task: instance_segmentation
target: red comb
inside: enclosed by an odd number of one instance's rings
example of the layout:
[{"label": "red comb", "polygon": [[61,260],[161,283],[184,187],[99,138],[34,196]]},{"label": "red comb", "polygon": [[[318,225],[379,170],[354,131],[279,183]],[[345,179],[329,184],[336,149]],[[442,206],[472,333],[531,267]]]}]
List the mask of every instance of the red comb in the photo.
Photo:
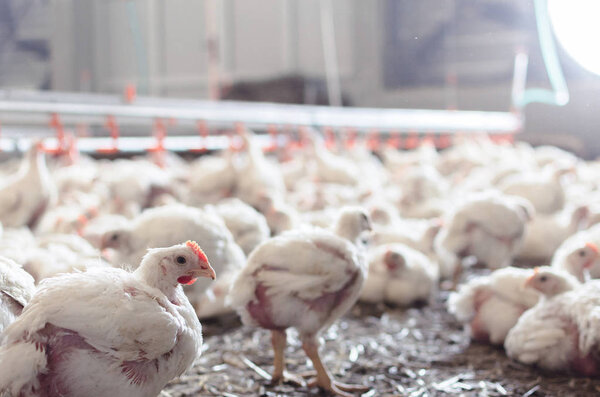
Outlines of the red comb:
[{"label": "red comb", "polygon": [[591,249],[594,253],[598,254],[600,252],[598,246],[596,244],[589,242],[585,244],[585,246]]},{"label": "red comb", "polygon": [[208,260],[205,254],[198,244],[194,241],[188,240],[185,244],[195,253],[200,260],[204,262],[208,262]]},{"label": "red comb", "polygon": [[535,267],[533,270],[533,274],[529,276],[526,280],[525,284],[526,286],[530,285],[530,284],[540,271],[540,269],[539,267]]}]

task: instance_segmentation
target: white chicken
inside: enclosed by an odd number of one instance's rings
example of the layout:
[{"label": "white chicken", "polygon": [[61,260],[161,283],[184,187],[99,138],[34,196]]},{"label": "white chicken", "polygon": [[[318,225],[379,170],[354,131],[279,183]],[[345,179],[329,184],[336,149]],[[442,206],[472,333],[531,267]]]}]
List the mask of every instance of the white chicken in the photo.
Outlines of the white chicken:
[{"label": "white chicken", "polygon": [[36,245],[28,249],[29,255],[27,261],[23,263],[23,267],[28,273],[32,275],[37,283],[44,279],[63,273],[67,273],[83,271],[96,267],[110,267],[109,263],[102,259],[100,251],[96,249],[86,240],[76,235],[66,234],[48,234],[37,238]]},{"label": "white chicken", "polygon": [[[211,259],[211,263],[218,273],[224,275],[228,272],[236,272],[244,266],[245,256],[241,248],[237,245],[222,219],[215,214],[192,207],[177,204],[148,209],[124,227],[106,231],[102,239],[101,249],[111,249],[114,256],[108,259],[116,266],[133,266],[140,261],[148,247],[168,247],[180,241],[192,239],[198,242]],[[202,280],[185,289],[192,305],[196,306],[203,293],[209,287],[209,282]]]},{"label": "white chicken", "polygon": [[89,242],[95,247],[100,248],[102,245],[102,239],[106,232],[110,230],[125,228],[129,225],[130,221],[129,219],[122,215],[114,214],[100,214],[88,220],[80,231],[81,236]]},{"label": "white chicken", "polygon": [[0,256],[0,333],[20,315],[25,305],[29,302],[35,291],[34,281],[32,277],[15,262],[13,260]]},{"label": "white chicken", "polygon": [[270,229],[264,216],[249,205],[238,199],[228,199],[220,202],[214,206],[215,212],[221,217],[232,234],[235,241],[242,249],[247,256],[258,244],[270,237]]},{"label": "white chicken", "polygon": [[541,172],[523,173],[515,174],[505,179],[500,185],[500,189],[506,194],[522,197],[530,201],[534,207],[537,214],[551,214],[563,209],[565,202],[565,192],[560,180],[563,172],[548,168]]},{"label": "white chicken", "polygon": [[400,217],[398,209],[389,201],[379,198],[371,198],[366,204],[371,221],[373,223],[374,229],[387,226],[392,226]]},{"label": "white chicken", "polygon": [[369,266],[368,275],[360,295],[360,300],[373,303],[385,302],[401,306],[408,306],[422,302],[428,302],[436,288],[439,276],[437,264],[432,263],[423,253],[401,244],[384,244],[370,251],[368,256]]},{"label": "white chicken", "polygon": [[49,279],[42,284],[19,318],[4,331],[0,351],[0,391],[15,396],[59,395],[64,396],[156,396],[168,381],[184,372],[199,354],[202,342],[201,326],[191,306],[179,285],[192,283],[197,277],[215,278],[215,274],[206,257],[196,243],[189,242],[171,247],[150,250],[134,273],[114,268],[65,275]]},{"label": "white chicken", "polygon": [[469,331],[472,339],[482,342],[488,342],[492,344],[503,344],[508,332],[516,323],[523,312],[538,303],[539,295],[534,291],[525,287],[525,282],[533,273],[533,269],[523,269],[512,267],[495,270],[489,275],[475,278],[460,286],[459,290],[450,295],[448,301],[448,311],[455,316],[457,320],[470,326]]},{"label": "white chicken", "polygon": [[435,254],[434,241],[442,226],[442,221],[439,219],[425,220],[406,219],[391,224],[384,227],[375,227],[370,240],[373,244],[377,245],[393,243],[401,243],[419,251],[431,258],[435,258]]},{"label": "white chicken", "polygon": [[274,355],[273,383],[284,380],[284,351],[286,343],[286,328],[293,327],[298,330],[304,351],[312,362],[317,373],[315,385],[335,394],[346,396],[348,391],[366,390],[364,387],[344,385],[333,380],[321,361],[318,351],[318,332],[330,325],[350,308],[358,298],[366,272],[365,260],[360,248],[360,235],[370,229],[370,222],[365,212],[359,208],[347,207],[342,209],[333,231],[318,228],[290,231],[266,241],[257,247],[249,257],[247,265],[239,274],[230,291],[231,305],[238,311],[244,324],[271,330]]},{"label": "white chicken", "polygon": [[254,134],[250,131],[244,131],[241,136],[245,144],[247,155],[247,163],[242,172],[238,173],[236,184],[235,195],[242,200],[255,208],[259,208],[262,202],[266,198],[275,201],[282,198],[285,192],[285,186],[282,174],[277,167],[268,160],[263,153],[261,145],[257,142]]},{"label": "white chicken", "polygon": [[0,222],[6,227],[34,226],[47,208],[55,198],[56,188],[48,172],[41,142],[30,148],[23,160],[17,173],[12,175],[0,184]]},{"label": "white chicken", "polygon": [[393,172],[403,171],[411,167],[426,164],[434,164],[438,159],[439,155],[434,145],[423,143],[415,150],[407,151],[394,149],[388,146],[386,146],[379,150],[379,155],[383,160],[383,162],[387,169]]},{"label": "white chicken", "polygon": [[332,153],[326,148],[323,140],[317,131],[308,128],[305,132],[305,136],[312,152],[315,168],[315,176],[318,182],[323,183],[332,183],[346,185],[356,185],[359,181],[360,170],[356,166],[354,162],[344,157]]},{"label": "white chicken", "polygon": [[171,191],[170,182],[170,176],[161,168],[149,161],[144,159],[128,160],[119,159],[109,163],[102,163],[98,173],[101,183],[105,183],[109,187],[112,200],[110,211],[115,213],[122,214],[128,217],[135,216],[143,209],[150,206],[157,197]]},{"label": "white chicken", "polygon": [[588,242],[581,243],[574,240],[573,244],[563,245],[556,251],[551,264],[552,267],[566,271],[576,277],[581,282],[586,282],[586,271],[589,275],[589,269],[599,260],[599,249],[594,243]]},{"label": "white chicken", "polygon": [[484,263],[492,269],[508,266],[519,249],[525,233],[527,223],[531,218],[534,211],[527,201],[517,197],[504,195],[493,191],[488,191],[472,195],[458,205],[444,224],[435,241],[436,250],[441,260],[441,275],[445,278],[453,274],[455,283],[463,268],[459,261],[461,257],[472,255],[480,262]]},{"label": "white chicken", "polygon": [[412,218],[429,218],[438,216],[442,214],[444,209],[445,203],[441,198],[448,195],[448,183],[433,166],[423,166],[408,169],[398,178],[398,182],[402,189],[402,196],[399,205],[402,216]]},{"label": "white chicken", "polygon": [[537,214],[528,225],[523,241],[516,256],[519,258],[531,261],[540,261],[544,262],[550,260],[560,245],[569,237],[585,226],[589,212],[586,206],[581,206],[574,209],[568,206],[561,211],[553,214]]},{"label": "white chicken", "polygon": [[196,161],[190,166],[189,175],[189,196],[187,200],[190,205],[197,205],[214,204],[224,198],[231,197],[235,189],[236,177],[236,170],[234,166],[231,151],[224,151],[222,156],[211,155],[203,156]]},{"label": "white chicken", "polygon": [[0,239],[0,256],[4,256],[13,260],[18,263],[25,263],[29,260],[31,252],[29,248],[37,246],[37,242],[34,235],[28,227],[22,227],[18,228],[5,228]]},{"label": "white chicken", "polygon": [[295,208],[289,205],[279,198],[274,200],[270,197],[265,196],[260,199],[257,209],[264,215],[270,230],[271,235],[274,236],[278,235],[285,231],[291,230],[297,226],[300,222],[298,213]]},{"label": "white chicken", "polygon": [[[583,262],[587,265],[585,268],[590,278],[600,278],[600,256],[596,256],[594,260],[588,265],[587,260],[592,253],[588,251],[593,251],[593,246],[597,247],[600,243],[600,224],[592,226],[588,229],[582,230],[567,238],[556,250],[552,259],[552,266],[564,269],[577,277],[582,282],[584,281],[583,274],[579,274],[579,269],[576,264]],[[579,248],[587,247],[585,258],[577,259]],[[574,267],[570,263],[576,265]]]},{"label": "white chicken", "polygon": [[505,343],[505,349],[509,357],[526,364],[536,365],[544,369],[576,372],[588,376],[598,376],[600,367],[598,359],[599,344],[598,333],[600,326],[600,285],[597,281],[581,284],[570,274],[551,268],[547,268],[539,271],[527,281],[528,286],[541,292],[543,297],[538,304],[524,313],[508,334]]}]

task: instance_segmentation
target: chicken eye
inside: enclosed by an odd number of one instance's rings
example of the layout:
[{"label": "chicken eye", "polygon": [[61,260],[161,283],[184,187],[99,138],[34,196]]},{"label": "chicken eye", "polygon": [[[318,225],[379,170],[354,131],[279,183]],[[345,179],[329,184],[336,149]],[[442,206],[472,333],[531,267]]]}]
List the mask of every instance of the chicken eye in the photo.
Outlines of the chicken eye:
[{"label": "chicken eye", "polygon": [[111,241],[117,241],[119,237],[119,235],[117,234],[113,234],[110,238]]},{"label": "chicken eye", "polygon": [[547,280],[547,276],[541,276],[540,279],[541,282],[546,282]]},{"label": "chicken eye", "polygon": [[176,261],[178,264],[182,264],[182,265],[186,263],[186,258],[182,256],[178,256],[176,257]]},{"label": "chicken eye", "polygon": [[584,250],[580,250],[579,252],[579,256],[582,257],[584,257],[586,254]]}]

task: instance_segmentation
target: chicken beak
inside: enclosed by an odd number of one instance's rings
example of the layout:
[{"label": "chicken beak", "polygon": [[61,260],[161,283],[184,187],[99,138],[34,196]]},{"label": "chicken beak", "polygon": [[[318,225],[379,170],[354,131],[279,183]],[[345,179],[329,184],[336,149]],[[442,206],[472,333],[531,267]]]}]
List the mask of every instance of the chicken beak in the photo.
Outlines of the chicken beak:
[{"label": "chicken beak", "polygon": [[532,284],[534,279],[537,275],[539,272],[539,268],[535,267],[537,268],[534,268],[534,273],[525,280],[524,287],[526,288],[531,287]]},{"label": "chicken beak", "polygon": [[530,276],[525,280],[524,287],[527,288],[531,287],[533,280],[535,276],[535,274]]},{"label": "chicken beak", "polygon": [[208,262],[201,262],[199,268],[193,270],[192,272],[195,277],[203,277],[210,278],[213,280],[217,279],[216,278],[216,272]]}]

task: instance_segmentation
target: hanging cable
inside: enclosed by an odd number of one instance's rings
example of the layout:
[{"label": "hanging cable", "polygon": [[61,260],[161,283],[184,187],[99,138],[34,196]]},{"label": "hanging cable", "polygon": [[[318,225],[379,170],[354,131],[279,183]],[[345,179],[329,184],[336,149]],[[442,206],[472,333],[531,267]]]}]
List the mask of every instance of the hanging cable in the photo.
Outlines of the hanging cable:
[{"label": "hanging cable", "polygon": [[568,89],[557,54],[549,19],[547,0],[534,0],[534,7],[539,41],[543,59],[552,90],[536,88],[528,89],[522,92],[513,93],[513,102],[516,108],[522,108],[528,104],[536,102],[541,103],[558,106],[565,106],[570,100]]}]

